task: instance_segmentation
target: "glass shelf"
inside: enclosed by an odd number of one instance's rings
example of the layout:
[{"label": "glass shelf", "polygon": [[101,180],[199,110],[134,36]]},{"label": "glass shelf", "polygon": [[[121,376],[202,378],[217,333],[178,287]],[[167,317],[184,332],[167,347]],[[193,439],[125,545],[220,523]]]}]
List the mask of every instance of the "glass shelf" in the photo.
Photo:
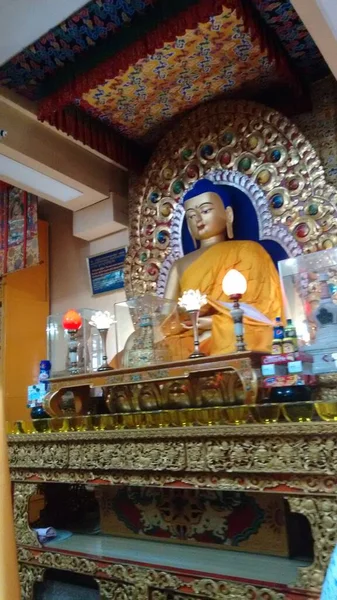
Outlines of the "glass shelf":
[{"label": "glass shelf", "polygon": [[61,551],[78,555],[84,555],[109,561],[129,561],[133,563],[140,562],[147,565],[183,571],[192,571],[208,575],[214,575],[235,578],[242,578],[243,574],[245,578],[256,582],[273,583],[292,586],[298,577],[298,567],[306,567],[310,566],[310,561],[268,556],[242,552],[185,546],[179,544],[142,540],[131,539],[99,534],[90,535],[74,534],[66,540],[50,542],[44,546],[47,550]]}]

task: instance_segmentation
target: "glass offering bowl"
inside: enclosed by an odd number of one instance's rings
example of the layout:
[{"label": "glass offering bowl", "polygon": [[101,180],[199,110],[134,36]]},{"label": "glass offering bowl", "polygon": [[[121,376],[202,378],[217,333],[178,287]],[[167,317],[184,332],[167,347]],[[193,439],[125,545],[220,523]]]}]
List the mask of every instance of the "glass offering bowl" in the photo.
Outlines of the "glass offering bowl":
[{"label": "glass offering bowl", "polygon": [[63,433],[69,431],[69,418],[57,417],[49,419],[49,423],[50,429],[51,431],[56,433],[59,432]]},{"label": "glass offering bowl", "polygon": [[193,409],[195,422],[198,425],[203,425],[210,426],[217,425],[221,424],[226,421],[225,414],[225,409],[221,407],[204,407],[206,408]]},{"label": "glass offering bowl", "polygon": [[11,433],[16,434],[24,434],[35,433],[34,424],[33,426],[33,421],[30,420],[26,421],[19,420],[12,423],[12,429]]},{"label": "glass offering bowl", "polygon": [[286,420],[290,422],[308,422],[312,421],[315,415],[315,408],[313,402],[299,402],[292,404],[286,404],[282,405],[282,412]]},{"label": "glass offering bowl", "polygon": [[316,402],[315,404],[315,408],[320,418],[325,421],[337,421],[337,402]]},{"label": "glass offering bowl", "polygon": [[93,430],[97,431],[112,430],[118,428],[118,421],[117,423],[118,415],[116,414],[102,414],[100,415],[92,415],[91,419]]},{"label": "glass offering bowl", "polygon": [[226,416],[226,420],[228,424],[237,425],[247,423],[251,415],[249,406],[234,406],[230,407],[226,407],[224,410]]},{"label": "glass offering bowl", "polygon": [[251,414],[254,420],[260,423],[266,423],[264,424],[274,423],[278,422],[281,412],[281,404],[266,404],[264,405],[259,405],[250,407]]}]

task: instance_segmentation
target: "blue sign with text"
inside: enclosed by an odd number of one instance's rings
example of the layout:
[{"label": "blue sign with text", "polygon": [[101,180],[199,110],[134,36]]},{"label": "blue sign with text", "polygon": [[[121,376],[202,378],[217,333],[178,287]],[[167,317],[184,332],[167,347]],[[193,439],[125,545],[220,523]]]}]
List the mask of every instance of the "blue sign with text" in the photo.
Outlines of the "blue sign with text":
[{"label": "blue sign with text", "polygon": [[113,291],[124,288],[124,263],[126,255],[126,248],[120,248],[104,253],[90,257],[87,260],[91,284],[92,294],[95,295]]}]

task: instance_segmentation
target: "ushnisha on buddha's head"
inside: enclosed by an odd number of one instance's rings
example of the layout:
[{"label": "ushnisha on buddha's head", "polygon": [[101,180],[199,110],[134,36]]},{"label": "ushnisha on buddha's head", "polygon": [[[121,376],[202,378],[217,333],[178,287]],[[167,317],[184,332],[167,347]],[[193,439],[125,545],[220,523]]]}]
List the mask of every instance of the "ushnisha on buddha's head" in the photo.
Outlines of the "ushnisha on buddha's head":
[{"label": "ushnisha on buddha's head", "polygon": [[184,207],[188,229],[194,243],[217,236],[223,236],[223,239],[229,238],[233,238],[233,232],[232,228],[233,222],[233,210],[229,205],[225,205],[227,198],[223,199],[216,191],[216,187],[210,184],[209,191],[202,191],[202,193],[198,193],[200,186],[196,185],[185,197],[184,202]]}]

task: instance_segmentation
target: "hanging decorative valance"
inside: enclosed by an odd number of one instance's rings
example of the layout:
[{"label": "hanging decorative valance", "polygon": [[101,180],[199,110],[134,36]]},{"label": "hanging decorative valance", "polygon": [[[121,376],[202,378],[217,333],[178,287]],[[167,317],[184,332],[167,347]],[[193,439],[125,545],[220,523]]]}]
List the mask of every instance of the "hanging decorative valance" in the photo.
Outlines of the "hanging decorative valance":
[{"label": "hanging decorative valance", "polygon": [[[216,0],[210,5],[209,0],[173,0],[164,8],[163,3],[155,3],[150,13],[139,20],[127,33],[123,30],[114,34],[110,41],[96,49],[92,59],[84,65],[78,59],[72,71],[67,70],[63,76],[63,85],[56,76],[44,85],[44,93],[48,93],[40,103],[38,117],[41,121],[47,121],[53,126],[112,159],[116,162],[132,170],[141,169],[148,158],[127,136],[122,130],[123,136],[114,131],[114,125],[110,120],[114,114],[114,110],[108,116],[103,109],[106,98],[102,89],[96,89],[99,85],[113,86],[115,78],[128,71],[129,67],[153,55],[156,62],[158,50],[188,31],[193,30],[201,23],[208,22],[223,12],[224,6],[239,19],[240,35],[248,33],[264,54],[266,60],[275,64],[277,75],[294,90],[300,90],[299,79],[278,39],[267,27],[254,5],[246,0]],[[92,90],[98,98],[98,107],[96,111],[86,103],[85,94]],[[239,34],[232,31],[233,39]],[[101,60],[96,64],[99,53]],[[130,115],[125,116],[130,120]]]},{"label": "hanging decorative valance", "polygon": [[5,274],[39,264],[39,259],[37,216],[37,197],[18,188],[0,182],[0,277]]},{"label": "hanging decorative valance", "polygon": [[94,119],[83,111],[78,109],[73,104],[52,114],[48,123],[63,132],[116,162],[135,172],[141,172],[150,155],[149,151],[138,144],[121,135],[116,131],[111,128],[105,127],[101,121]]}]

